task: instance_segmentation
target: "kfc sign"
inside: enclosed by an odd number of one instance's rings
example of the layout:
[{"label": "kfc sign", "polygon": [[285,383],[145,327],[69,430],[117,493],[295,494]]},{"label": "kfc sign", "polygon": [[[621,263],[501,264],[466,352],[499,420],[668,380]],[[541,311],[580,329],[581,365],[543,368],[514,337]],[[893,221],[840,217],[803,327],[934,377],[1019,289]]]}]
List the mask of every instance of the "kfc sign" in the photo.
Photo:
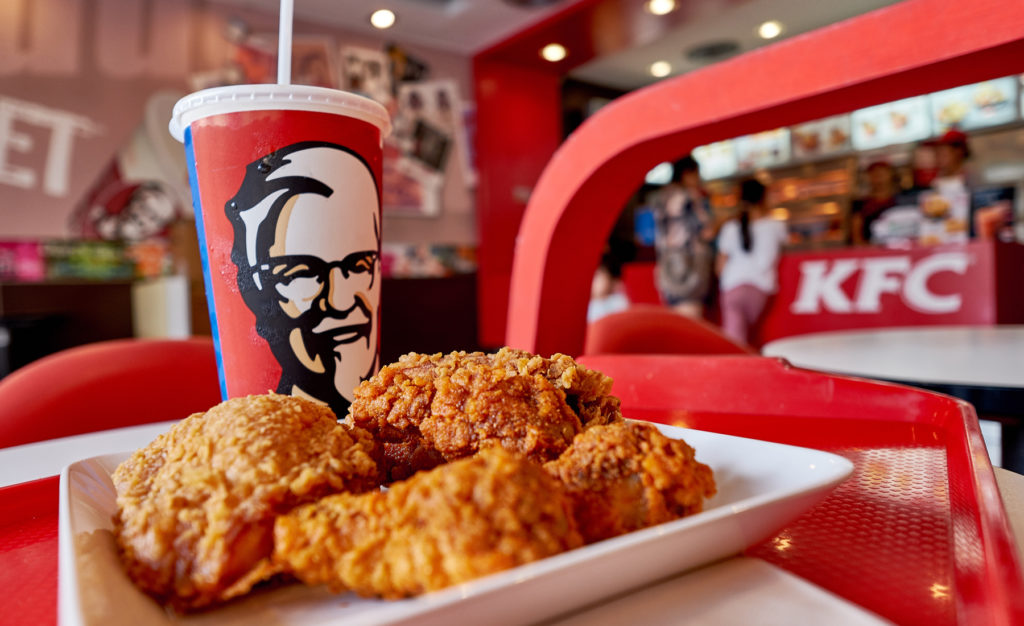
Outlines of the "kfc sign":
[{"label": "kfc sign", "polygon": [[[882,294],[897,294],[908,308],[926,314],[947,314],[959,311],[963,303],[963,293],[937,293],[930,288],[930,280],[936,275],[947,272],[965,275],[972,260],[964,250],[938,253],[915,259],[910,255],[804,260],[799,267],[799,280],[796,297],[790,306],[790,311],[797,315],[818,314],[824,312],[839,314],[860,313],[878,313],[882,311]],[[858,276],[852,295],[842,288],[845,282]]]}]

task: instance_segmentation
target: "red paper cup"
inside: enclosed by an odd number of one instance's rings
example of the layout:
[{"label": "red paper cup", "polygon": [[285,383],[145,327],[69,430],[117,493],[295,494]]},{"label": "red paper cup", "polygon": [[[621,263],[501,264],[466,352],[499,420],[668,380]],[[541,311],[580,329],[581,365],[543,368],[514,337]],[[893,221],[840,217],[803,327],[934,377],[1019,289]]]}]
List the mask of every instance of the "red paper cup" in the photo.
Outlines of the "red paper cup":
[{"label": "red paper cup", "polygon": [[373,100],[326,88],[270,84],[214,88],[191,94],[177,103],[168,129],[185,146],[212,329],[217,350],[221,389],[224,399],[271,391],[314,398],[328,403],[340,418],[346,414],[355,387],[379,368],[379,325],[382,140],[391,129],[387,111]]}]

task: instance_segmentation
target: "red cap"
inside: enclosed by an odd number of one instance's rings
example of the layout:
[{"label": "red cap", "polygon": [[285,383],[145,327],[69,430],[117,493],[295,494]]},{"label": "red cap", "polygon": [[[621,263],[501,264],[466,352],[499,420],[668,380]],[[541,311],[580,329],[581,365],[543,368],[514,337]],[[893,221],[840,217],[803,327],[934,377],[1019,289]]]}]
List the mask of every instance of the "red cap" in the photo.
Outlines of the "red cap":
[{"label": "red cap", "polygon": [[969,155],[969,151],[967,143],[967,135],[961,131],[954,128],[952,128],[945,133],[939,138],[937,143],[940,145],[947,145],[961,148],[963,150],[965,157]]}]

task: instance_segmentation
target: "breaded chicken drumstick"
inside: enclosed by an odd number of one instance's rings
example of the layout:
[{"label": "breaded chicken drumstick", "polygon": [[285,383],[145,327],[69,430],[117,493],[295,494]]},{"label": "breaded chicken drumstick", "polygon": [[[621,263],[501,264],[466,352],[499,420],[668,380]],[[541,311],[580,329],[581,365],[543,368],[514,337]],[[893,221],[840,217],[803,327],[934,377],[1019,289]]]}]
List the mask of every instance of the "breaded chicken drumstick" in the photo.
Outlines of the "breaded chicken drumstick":
[{"label": "breaded chicken drumstick", "polygon": [[351,590],[359,594],[394,599],[439,589],[579,547],[583,543],[570,513],[570,506],[557,482],[534,463],[494,446],[474,456],[419,473],[410,479],[392,484],[386,492],[335,495],[299,508],[276,521],[274,560],[308,585],[325,584],[334,591]]}]

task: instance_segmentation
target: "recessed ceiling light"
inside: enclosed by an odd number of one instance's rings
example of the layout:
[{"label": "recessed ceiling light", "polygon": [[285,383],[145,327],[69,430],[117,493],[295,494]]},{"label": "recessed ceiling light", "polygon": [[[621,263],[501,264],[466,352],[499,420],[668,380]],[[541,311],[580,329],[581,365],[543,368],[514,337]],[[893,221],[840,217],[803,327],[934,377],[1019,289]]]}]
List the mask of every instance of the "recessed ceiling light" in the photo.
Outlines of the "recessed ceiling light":
[{"label": "recessed ceiling light", "polygon": [[655,15],[665,15],[675,10],[676,6],[675,0],[648,0],[645,5],[647,11]]},{"label": "recessed ceiling light", "polygon": [[782,34],[783,26],[778,20],[770,20],[761,24],[758,28],[758,35],[764,39],[772,39]]},{"label": "recessed ceiling light", "polygon": [[387,29],[394,25],[396,18],[395,13],[387,9],[380,9],[372,13],[370,17],[370,21],[373,26],[379,29]]},{"label": "recessed ceiling light", "polygon": [[656,61],[650,65],[649,72],[653,77],[661,78],[669,75],[672,70],[671,64],[665,61]]},{"label": "recessed ceiling light", "polygon": [[566,58],[567,54],[566,48],[560,44],[556,43],[550,43],[541,50],[541,56],[546,60],[550,62],[557,62]]}]

